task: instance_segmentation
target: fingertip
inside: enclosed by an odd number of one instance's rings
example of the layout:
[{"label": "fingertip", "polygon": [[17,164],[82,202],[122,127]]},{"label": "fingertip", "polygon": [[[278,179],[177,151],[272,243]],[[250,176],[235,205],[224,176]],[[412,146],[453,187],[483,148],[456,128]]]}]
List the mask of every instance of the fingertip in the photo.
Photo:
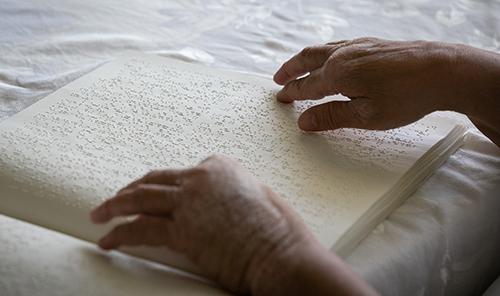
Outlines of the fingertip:
[{"label": "fingertip", "polygon": [[98,214],[96,214],[95,210],[94,210],[89,213],[89,219],[92,223],[97,224],[101,223],[100,222],[99,219]]},{"label": "fingertip", "polygon": [[106,215],[102,213],[102,211],[101,207],[99,207],[90,212],[89,217],[90,221],[95,224],[101,224],[105,223],[109,221],[109,218],[106,217]]},{"label": "fingertip", "polygon": [[286,96],[286,92],[282,89],[283,90],[278,91],[276,95],[277,100],[280,102],[285,103],[289,103],[293,102],[293,98],[292,100],[287,94]]},{"label": "fingertip", "polygon": [[294,79],[288,75],[287,75],[286,71],[282,70],[284,69],[282,68],[278,70],[273,77],[274,82],[278,84],[279,85],[284,85],[290,81]]},{"label": "fingertip", "polygon": [[298,120],[298,124],[299,128],[305,131],[318,131],[319,129],[318,122],[316,117],[313,113],[305,112],[300,116]]},{"label": "fingertip", "polygon": [[104,237],[99,240],[98,245],[101,249],[106,250],[111,250],[116,248],[117,247],[113,242],[109,235]]},{"label": "fingertip", "polygon": [[273,81],[279,85],[284,85],[281,75],[279,71],[275,73],[273,77]]}]

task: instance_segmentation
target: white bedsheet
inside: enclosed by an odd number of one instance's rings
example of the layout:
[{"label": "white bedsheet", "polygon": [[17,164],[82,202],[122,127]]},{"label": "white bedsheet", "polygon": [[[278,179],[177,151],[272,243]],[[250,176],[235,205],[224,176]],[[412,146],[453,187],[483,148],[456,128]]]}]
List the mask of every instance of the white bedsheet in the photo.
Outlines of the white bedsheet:
[{"label": "white bedsheet", "polygon": [[[69,82],[117,56],[126,49],[136,49],[149,53],[181,59],[214,67],[245,72],[270,78],[283,62],[306,46],[330,41],[368,36],[401,40],[425,39],[467,44],[500,53],[500,0],[387,0],[383,1],[353,0],[284,1],[274,0],[194,0],[136,1],[0,0],[0,120],[4,120]],[[500,274],[500,150],[475,129],[465,117],[451,112],[444,112],[439,114],[471,126],[467,141],[433,176],[350,254],[346,261],[384,295],[480,295]],[[127,258],[117,254],[105,255],[91,245],[0,215],[0,295],[136,295],[148,290],[151,296],[165,293],[198,295],[207,289],[204,284],[195,284],[170,269]],[[213,295],[222,293],[212,289]]]}]

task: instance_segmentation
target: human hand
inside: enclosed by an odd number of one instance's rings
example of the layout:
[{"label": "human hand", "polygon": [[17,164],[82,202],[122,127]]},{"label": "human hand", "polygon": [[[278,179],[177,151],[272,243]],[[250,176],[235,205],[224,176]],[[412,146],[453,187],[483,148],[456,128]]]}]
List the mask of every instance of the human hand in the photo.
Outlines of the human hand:
[{"label": "human hand", "polygon": [[[493,68],[500,60],[496,54],[462,45],[423,41],[391,41],[373,38],[363,38],[350,41],[341,41],[306,48],[283,65],[274,76],[275,83],[286,86],[277,94],[278,101],[291,102],[295,100],[317,100],[329,95],[342,94],[352,100],[326,103],[308,109],[300,117],[298,123],[300,128],[307,131],[317,131],[348,127],[368,129],[391,129],[411,123],[436,110],[452,110],[464,113],[474,119],[486,117],[497,118],[498,106],[492,109],[489,105],[479,111],[477,100],[480,96],[487,97],[488,105],[498,93],[498,66]],[[311,73],[306,78],[296,79],[307,73]],[[496,93],[492,91],[494,86]]]},{"label": "human hand", "polygon": [[285,279],[293,270],[288,263],[312,246],[317,247],[317,242],[307,229],[299,217],[283,200],[236,162],[226,157],[216,156],[208,158],[195,167],[187,169],[153,171],[119,191],[116,196],[108,200],[91,212],[91,220],[95,223],[105,223],[116,216],[138,215],[134,221],[118,226],[99,241],[99,246],[104,249],[115,249],[122,245],[142,245],[165,246],[175,251],[183,252],[196,264],[205,270],[207,274],[231,292],[246,293],[269,289],[279,277]]}]

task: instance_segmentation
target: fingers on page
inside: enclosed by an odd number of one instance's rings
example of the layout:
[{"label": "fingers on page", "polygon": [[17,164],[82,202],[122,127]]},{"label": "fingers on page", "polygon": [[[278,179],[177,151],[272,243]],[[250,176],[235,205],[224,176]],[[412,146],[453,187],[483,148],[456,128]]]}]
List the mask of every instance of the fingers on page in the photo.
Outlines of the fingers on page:
[{"label": "fingers on page", "polygon": [[140,216],[139,218],[129,223],[119,225],[110,232],[97,243],[101,248],[106,250],[115,249],[123,245],[131,246],[142,245],[158,246],[163,245],[168,245],[170,237],[168,231],[170,229],[169,224],[172,223],[169,219],[161,217],[149,216]]},{"label": "fingers on page", "polygon": [[296,100],[316,100],[324,98],[326,96],[338,93],[334,87],[334,82],[329,79],[330,75],[324,73],[323,69],[318,69],[306,77],[287,83],[277,94],[277,99],[282,102],[292,102]]},{"label": "fingers on page", "polygon": [[299,53],[283,64],[281,68],[276,73],[274,76],[274,81],[280,85],[284,85],[307,73],[311,72],[323,66],[324,64],[330,56],[340,45],[316,45],[314,46],[310,46],[305,48]]},{"label": "fingers on page", "polygon": [[174,185],[179,185],[179,180],[185,173],[185,169],[169,169],[167,170],[155,170],[148,173],[141,178],[131,183],[120,190],[118,194],[123,191],[128,190],[135,187],[140,184],[151,184]]},{"label": "fingers on page", "polygon": [[176,204],[178,194],[181,189],[177,186],[152,184],[140,184],[135,187],[130,189],[121,191],[118,195],[108,200],[91,212],[90,217],[92,222],[97,223],[106,223],[114,217],[140,214],[157,215],[169,215],[174,208]]},{"label": "fingers on page", "polygon": [[299,117],[298,124],[301,129],[307,131],[318,131],[331,130],[341,128],[368,128],[366,120],[363,119],[354,107],[356,103],[353,101],[334,101],[314,106],[307,110]]}]

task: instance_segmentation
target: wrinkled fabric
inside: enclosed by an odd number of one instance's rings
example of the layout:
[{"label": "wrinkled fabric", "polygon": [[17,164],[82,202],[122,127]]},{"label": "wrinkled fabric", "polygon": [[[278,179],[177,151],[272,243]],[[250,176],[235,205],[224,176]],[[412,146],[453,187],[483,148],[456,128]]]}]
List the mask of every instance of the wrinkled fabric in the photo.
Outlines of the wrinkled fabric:
[{"label": "wrinkled fabric", "polygon": [[[401,40],[423,39],[466,44],[500,53],[500,0],[411,0],[403,1],[329,0],[313,1],[245,0],[121,1],[71,1],[0,0],[0,121],[8,118],[68,83],[100,66],[129,48],[224,69],[239,71],[270,78],[283,62],[308,45],[367,36]],[[464,116],[451,112],[440,112],[440,116],[468,125],[470,129],[466,142],[431,178],[364,240],[345,260],[384,295],[480,295],[500,274],[500,231],[500,150],[481,134]],[[0,295],[50,295],[55,290],[88,292],[85,288],[99,276],[117,272],[112,268],[102,268],[97,275],[88,272],[81,275],[81,270],[90,267],[83,263],[89,254],[67,252],[79,258],[67,266],[45,254],[76,243],[67,238],[0,215]],[[104,288],[92,287],[92,295],[131,295],[138,290],[122,288],[119,281],[109,280]],[[58,284],[53,268],[65,268],[66,284]],[[140,281],[136,284],[152,291],[148,281]],[[119,263],[132,274],[133,264]],[[33,252],[43,248],[47,252],[37,257]],[[169,274],[170,283],[175,286],[179,283]],[[141,265],[142,271],[152,268]],[[121,262],[130,262],[120,257]]]}]

